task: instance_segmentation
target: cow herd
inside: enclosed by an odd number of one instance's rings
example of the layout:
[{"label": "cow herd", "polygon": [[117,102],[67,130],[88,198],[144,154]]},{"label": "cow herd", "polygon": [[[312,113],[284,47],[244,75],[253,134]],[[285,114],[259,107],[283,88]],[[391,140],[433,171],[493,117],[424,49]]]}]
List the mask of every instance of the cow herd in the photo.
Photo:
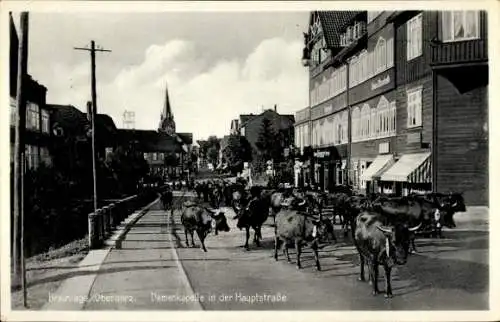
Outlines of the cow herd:
[{"label": "cow herd", "polygon": [[338,186],[331,192],[306,191],[299,189],[269,189],[265,187],[254,186],[247,188],[243,183],[229,183],[222,180],[211,180],[203,182],[196,182],[194,188],[198,196],[197,200],[186,202],[182,205],[181,220],[185,230],[187,246],[189,234],[193,245],[193,232],[196,231],[201,243],[202,250],[206,251],[204,241],[209,232],[230,231],[225,214],[219,209],[222,204],[233,209],[236,215],[232,218],[237,221],[236,227],[244,231],[245,249],[250,250],[249,241],[252,229],[254,233],[253,242],[258,248],[262,239],[261,228],[271,218],[274,229],[274,258],[278,260],[278,253],[280,249],[290,263],[290,257],[288,251],[289,246],[295,246],[297,268],[301,268],[301,251],[303,246],[309,246],[313,251],[317,270],[322,270],[317,250],[338,239],[334,229],[338,218],[344,238],[351,240],[359,255],[360,261],[360,273],[359,280],[365,281],[365,265],[368,270],[368,280],[372,286],[374,295],[379,293],[377,282],[379,266],[384,268],[386,284],[385,297],[392,297],[391,278],[391,270],[394,265],[402,265],[406,263],[408,254],[416,252],[415,239],[417,235],[429,235],[440,238],[443,225],[450,228],[456,227],[452,215],[466,210],[462,193],[438,193],[414,194],[402,197],[380,194],[363,195],[354,193],[348,186]]}]

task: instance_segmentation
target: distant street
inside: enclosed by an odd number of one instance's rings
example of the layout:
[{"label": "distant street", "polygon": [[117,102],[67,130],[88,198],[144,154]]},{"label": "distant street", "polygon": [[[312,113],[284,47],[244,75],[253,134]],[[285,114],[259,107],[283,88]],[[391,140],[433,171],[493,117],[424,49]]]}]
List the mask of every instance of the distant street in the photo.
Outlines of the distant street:
[{"label": "distant street", "polygon": [[[244,232],[237,229],[232,210],[225,209],[231,228],[231,232],[208,236],[206,243],[208,253],[203,253],[200,248],[185,248],[184,232],[180,224],[180,214],[176,211],[172,218],[158,207],[145,215],[128,234],[121,250],[113,249],[105,260],[91,290],[90,298],[102,299],[106,296],[122,297],[130,296],[131,303],[126,300],[90,301],[85,306],[86,310],[142,309],[159,310],[199,310],[380,310],[482,310],[488,308],[488,228],[475,223],[459,227],[454,231],[446,231],[443,239],[417,239],[419,253],[410,257],[407,265],[395,269],[393,276],[393,286],[394,298],[388,300],[382,295],[372,296],[370,287],[367,283],[357,281],[359,269],[357,256],[350,242],[340,239],[338,243],[325,248],[319,253],[323,271],[317,272],[313,264],[313,255],[309,249],[304,249],[302,271],[295,268],[295,251],[290,249],[292,263],[287,263],[281,253],[278,263],[272,257],[274,244],[272,228],[268,226],[263,229],[264,244],[259,249],[252,245],[250,251],[243,251]],[[385,285],[384,276],[380,273],[379,286],[383,290]],[[257,294],[261,296],[250,303],[251,297]]]}]

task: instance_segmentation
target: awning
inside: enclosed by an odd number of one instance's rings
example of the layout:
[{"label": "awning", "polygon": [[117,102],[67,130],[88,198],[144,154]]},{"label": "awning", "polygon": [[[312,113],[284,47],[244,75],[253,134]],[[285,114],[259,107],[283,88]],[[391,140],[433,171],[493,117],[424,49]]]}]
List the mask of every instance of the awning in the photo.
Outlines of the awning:
[{"label": "awning", "polygon": [[370,165],[363,173],[360,177],[360,180],[371,181],[380,177],[381,173],[389,167],[394,164],[393,154],[387,154],[385,155],[378,155]]},{"label": "awning", "polygon": [[431,169],[430,152],[426,153],[410,154],[404,155],[390,168],[381,176],[380,180],[385,181],[410,182],[411,183],[431,183]]}]

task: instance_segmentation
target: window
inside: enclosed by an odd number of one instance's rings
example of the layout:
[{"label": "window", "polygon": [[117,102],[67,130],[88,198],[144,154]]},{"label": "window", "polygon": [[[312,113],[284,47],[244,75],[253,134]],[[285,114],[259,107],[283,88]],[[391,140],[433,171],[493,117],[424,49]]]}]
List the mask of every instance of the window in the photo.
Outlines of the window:
[{"label": "window", "polygon": [[407,99],[408,117],[407,124],[408,128],[422,126],[422,119],[421,121],[422,114],[422,87],[420,87],[408,90],[407,93]]},{"label": "window", "polygon": [[148,158],[148,153],[143,153],[144,159],[147,160]]},{"label": "window", "polygon": [[352,131],[351,133],[352,137],[352,141],[356,141],[359,140],[360,134],[359,132],[360,128],[360,120],[361,122],[360,115],[360,111],[358,107],[355,107],[352,112],[351,119],[352,125],[351,129]]},{"label": "window", "polygon": [[473,39],[479,38],[479,11],[446,11],[442,13],[442,41],[457,41]]},{"label": "window", "polygon": [[387,54],[386,67],[387,69],[393,67],[394,63],[394,42],[393,38],[389,38],[386,43],[386,56]]},{"label": "window", "polygon": [[43,109],[42,110],[42,132],[44,133],[48,133],[50,132],[49,121],[49,113],[47,110]]},{"label": "window", "polygon": [[369,137],[370,133],[370,107],[368,104],[364,104],[361,110],[361,130],[360,137],[361,139],[365,139]]},{"label": "window", "polygon": [[44,163],[45,165],[49,165],[51,164],[51,160],[48,148],[46,147],[40,147],[40,161]]},{"label": "window", "polygon": [[345,110],[342,114],[341,120],[342,126],[342,136],[341,143],[348,143],[348,112],[346,111]]},{"label": "window", "polygon": [[422,53],[422,14],[419,14],[408,21],[406,25],[407,29],[407,60],[409,61],[415,58],[420,56]]},{"label": "window", "polygon": [[26,165],[26,169],[35,169],[37,168],[39,164],[38,151],[38,147],[31,145],[26,145],[25,150]]},{"label": "window", "polygon": [[245,127],[241,127],[240,132],[241,136],[245,136]]},{"label": "window", "polygon": [[164,153],[159,153],[159,158],[162,162],[164,159]]},{"label": "window", "polygon": [[386,68],[386,61],[387,57],[386,48],[386,42],[384,38],[380,37],[377,42],[375,50],[376,53],[375,70],[377,74],[383,72]]},{"label": "window", "polygon": [[393,101],[390,103],[389,112],[389,132],[392,136],[393,135],[396,133],[396,103],[397,102]]},{"label": "window", "polygon": [[39,109],[38,105],[32,102],[27,102],[26,117],[26,128],[28,129],[35,130],[39,130],[40,128],[40,118]]},{"label": "window", "polygon": [[152,157],[153,161],[157,161],[158,157],[158,154],[155,152],[152,154],[153,158]]}]

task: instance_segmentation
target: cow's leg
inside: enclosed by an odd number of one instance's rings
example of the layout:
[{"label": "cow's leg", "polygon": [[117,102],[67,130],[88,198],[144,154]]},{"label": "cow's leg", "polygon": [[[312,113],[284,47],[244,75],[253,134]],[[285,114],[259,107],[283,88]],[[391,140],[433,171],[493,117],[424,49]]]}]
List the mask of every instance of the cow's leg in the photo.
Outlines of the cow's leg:
[{"label": "cow's leg", "polygon": [[194,232],[192,229],[190,232],[192,246],[193,248],[195,247],[194,238]]},{"label": "cow's leg", "polygon": [[386,285],[386,292],[385,297],[388,298],[392,297],[391,277],[391,267],[390,267],[386,264],[384,264],[385,277]]},{"label": "cow's leg", "polygon": [[259,226],[254,229],[254,241],[257,246],[260,247],[260,239],[262,238],[261,235],[261,227]]},{"label": "cow's leg", "polygon": [[185,235],[186,248],[187,247],[189,247],[188,236],[188,232],[186,228],[184,229]]},{"label": "cow's leg", "polygon": [[207,250],[204,243],[205,237],[205,232],[202,230],[197,230],[197,234],[199,239],[200,239],[201,246],[204,252],[207,252]]},{"label": "cow's leg", "polygon": [[321,269],[319,258],[318,249],[318,245],[316,241],[314,241],[311,246],[312,249],[314,254],[316,265],[317,270],[320,271]]},{"label": "cow's leg", "polygon": [[[278,250],[280,246],[281,242],[282,241],[278,238],[280,237],[275,236],[275,242],[274,257],[277,262],[278,260]],[[282,243],[285,244],[287,243]]]},{"label": "cow's leg", "polygon": [[360,281],[365,281],[365,272],[364,274],[365,259],[363,255],[361,254],[359,254],[360,264],[360,275],[358,279]]},{"label": "cow's leg", "polygon": [[288,243],[286,242],[284,242],[282,246],[282,251],[285,256],[286,256],[287,260],[287,262],[291,262],[290,255],[289,257]]},{"label": "cow's leg", "polygon": [[248,225],[246,228],[246,236],[244,248],[247,250],[249,250],[249,246],[248,242],[250,237],[250,228]]},{"label": "cow's leg", "polygon": [[416,238],[415,233],[411,233],[411,244],[410,253],[417,253],[417,250],[415,244],[415,240]]},{"label": "cow's leg", "polygon": [[296,256],[297,262],[296,267],[297,265],[297,269],[301,269],[300,254],[301,256],[301,245],[300,240],[296,239],[295,242]]},{"label": "cow's leg", "polygon": [[380,292],[378,288],[378,267],[379,265],[377,261],[373,259],[372,264],[372,272],[373,270],[372,277],[372,282],[373,290],[372,294],[375,295],[379,294]]}]

